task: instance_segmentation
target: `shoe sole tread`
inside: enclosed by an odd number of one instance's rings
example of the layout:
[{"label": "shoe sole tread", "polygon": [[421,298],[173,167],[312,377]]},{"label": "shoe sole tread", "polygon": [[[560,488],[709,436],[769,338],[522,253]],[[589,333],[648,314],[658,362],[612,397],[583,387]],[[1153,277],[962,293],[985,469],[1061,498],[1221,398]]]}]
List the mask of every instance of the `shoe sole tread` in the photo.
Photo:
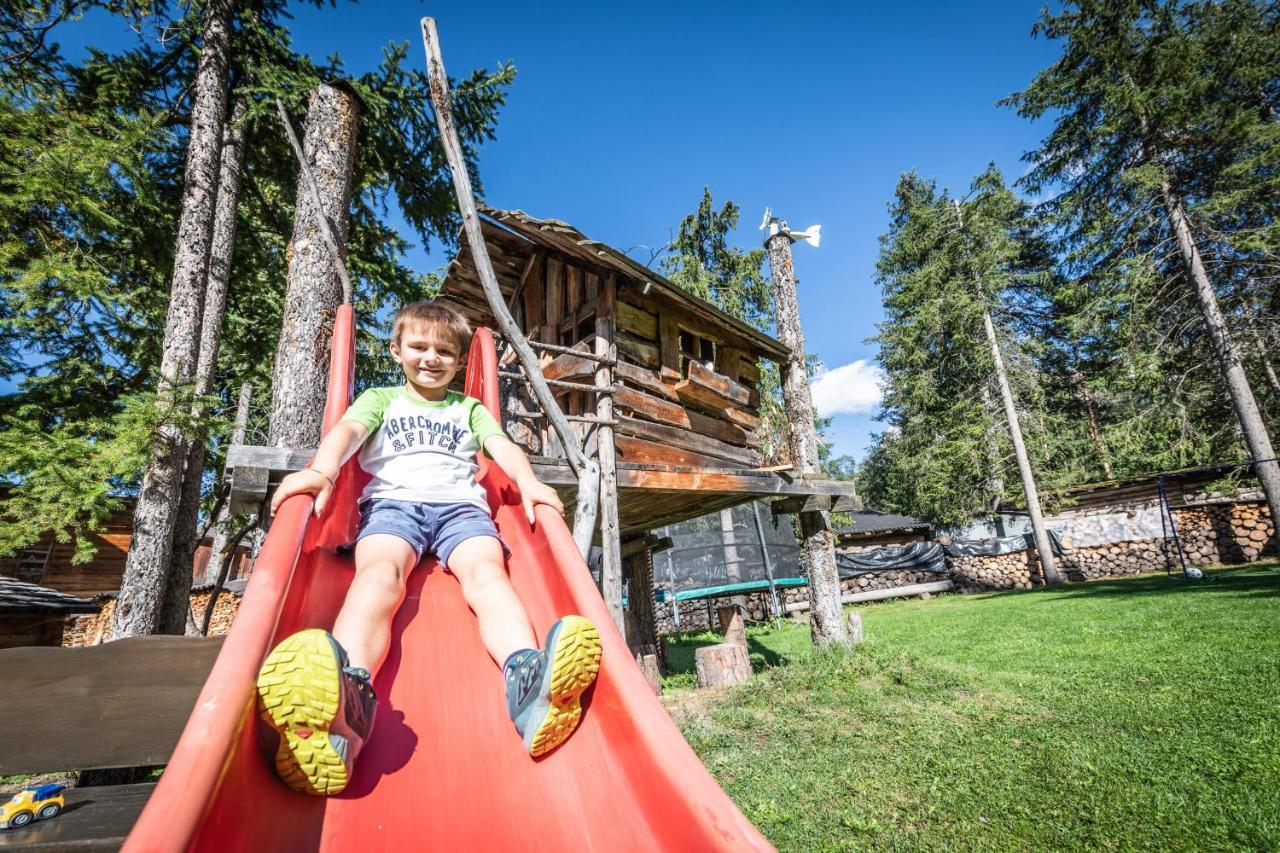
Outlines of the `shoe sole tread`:
[{"label": "shoe sole tread", "polygon": [[[348,781],[348,772],[342,757],[329,740],[329,728],[339,712],[341,684],[338,661],[326,631],[314,629],[293,634],[269,654],[260,671],[257,682],[261,716],[279,735],[279,744],[274,758],[279,777],[292,789],[312,795],[333,795],[344,789]],[[305,738],[299,732],[311,732]]]},{"label": "shoe sole tread", "polygon": [[570,616],[565,618],[558,634],[550,663],[550,703],[546,714],[529,740],[529,752],[533,758],[548,753],[565,741],[576,728],[582,716],[581,697],[595,680],[599,670],[601,648],[598,630],[586,618]]}]

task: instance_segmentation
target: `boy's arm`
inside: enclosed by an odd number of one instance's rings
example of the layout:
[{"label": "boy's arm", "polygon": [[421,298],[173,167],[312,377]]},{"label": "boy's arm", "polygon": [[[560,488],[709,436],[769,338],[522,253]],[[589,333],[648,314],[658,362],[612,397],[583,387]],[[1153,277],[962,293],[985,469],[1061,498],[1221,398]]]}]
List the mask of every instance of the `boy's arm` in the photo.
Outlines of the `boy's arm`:
[{"label": "boy's arm", "polygon": [[282,480],[271,501],[270,514],[274,515],[284,500],[296,494],[303,493],[315,495],[314,513],[319,516],[326,505],[339,471],[348,458],[361,446],[369,434],[369,430],[364,424],[350,420],[343,420],[333,427],[323,438],[314,458],[307,468],[291,473]]},{"label": "boy's arm", "polygon": [[504,435],[496,434],[488,437],[484,442],[483,448],[494,461],[515,483],[520,492],[526,516],[531,526],[535,523],[534,508],[535,504],[545,504],[563,515],[564,507],[554,489],[538,480],[524,451],[517,445]]}]

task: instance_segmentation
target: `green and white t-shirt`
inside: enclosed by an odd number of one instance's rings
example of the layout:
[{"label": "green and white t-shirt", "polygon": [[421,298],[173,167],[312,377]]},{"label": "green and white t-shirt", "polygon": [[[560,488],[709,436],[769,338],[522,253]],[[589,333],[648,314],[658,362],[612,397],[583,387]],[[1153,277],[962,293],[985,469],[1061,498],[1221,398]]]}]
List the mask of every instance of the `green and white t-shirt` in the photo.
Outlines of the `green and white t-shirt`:
[{"label": "green and white t-shirt", "polygon": [[423,400],[403,387],[369,388],[356,399],[342,419],[362,424],[370,431],[358,460],[372,478],[360,500],[380,498],[427,503],[469,503],[488,509],[484,491],[474,478],[478,468],[476,456],[487,439],[504,432],[480,401],[449,390],[445,399],[437,402]]}]

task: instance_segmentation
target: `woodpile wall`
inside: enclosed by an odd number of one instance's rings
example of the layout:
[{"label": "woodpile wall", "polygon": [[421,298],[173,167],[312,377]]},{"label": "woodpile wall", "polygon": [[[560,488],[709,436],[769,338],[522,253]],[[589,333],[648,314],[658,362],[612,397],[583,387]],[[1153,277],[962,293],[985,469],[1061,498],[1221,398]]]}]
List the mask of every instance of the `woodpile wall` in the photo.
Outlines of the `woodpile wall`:
[{"label": "woodpile wall", "polygon": [[[1186,563],[1196,566],[1245,563],[1280,554],[1280,549],[1266,504],[1260,501],[1240,501],[1205,504],[1173,510]],[[1061,561],[1071,580],[1079,581],[1160,571],[1180,565],[1172,539],[1142,539],[1118,542],[1083,548],[1068,548]],[[963,591],[1028,588],[1041,582],[1032,549],[996,556],[947,557],[947,562],[957,584]],[[1035,578],[1029,567],[1036,564]]]},{"label": "woodpile wall", "polygon": [[[116,602],[115,596],[99,596],[95,600],[103,606],[99,613],[73,617],[67,620],[62,639],[62,646],[85,646],[98,645],[109,640]],[[223,635],[227,633],[238,608],[241,597],[225,590],[220,594],[210,621],[209,636]],[[202,621],[212,593],[211,587],[191,592],[190,600],[197,623]]]},{"label": "woodpile wall", "polygon": [[[1280,548],[1266,503],[1259,500],[1209,502],[1173,510],[1187,564],[1198,566],[1245,563],[1280,555]],[[1069,547],[1060,562],[1072,581],[1112,578],[1159,571],[1180,565],[1172,541],[1155,538],[1116,542],[1090,547]],[[947,565],[959,592],[1028,589],[1043,583],[1033,548],[1006,554],[986,556],[946,557]],[[719,599],[680,602],[680,626],[676,627],[670,602],[654,602],[658,635],[709,630],[718,625],[714,611]],[[841,581],[842,594],[894,588],[944,579],[938,573],[897,570],[878,574],[868,574]],[[762,622],[771,618],[768,590],[746,596],[748,621]],[[779,588],[782,606],[808,599],[807,586]],[[1169,548],[1169,563],[1164,551]]]}]

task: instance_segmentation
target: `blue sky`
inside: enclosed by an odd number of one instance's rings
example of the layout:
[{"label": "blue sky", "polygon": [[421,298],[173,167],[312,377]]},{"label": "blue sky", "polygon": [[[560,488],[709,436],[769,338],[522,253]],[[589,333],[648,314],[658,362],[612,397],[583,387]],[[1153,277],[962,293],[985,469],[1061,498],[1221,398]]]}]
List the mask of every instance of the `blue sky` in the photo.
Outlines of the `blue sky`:
[{"label": "blue sky", "polygon": [[[760,216],[767,205],[797,228],[822,224],[822,248],[795,247],[805,341],[833,373],[818,382],[820,404],[862,411],[838,414],[828,435],[838,452],[861,457],[876,425],[870,408],[872,370],[854,363],[875,360],[874,348],[865,342],[883,315],[873,273],[879,237],[887,228],[886,206],[899,175],[910,168],[959,190],[992,160],[1013,180],[1024,172],[1020,156],[1046,132],[994,103],[1022,87],[1057,55],[1057,45],[1029,37],[1041,4],[1035,2],[770,4],[762,3],[452,3],[440,5],[370,0],[321,10],[298,9],[293,28],[296,47],[321,57],[338,52],[356,73],[375,64],[387,41],[411,41],[410,58],[423,65],[417,18],[436,14],[447,68],[458,78],[473,68],[512,59],[519,72],[494,140],[483,148],[480,164],[488,203],[570,222],[592,237],[622,248],[662,245],[708,185],[718,201],[733,199],[744,211],[737,235],[740,246],[758,246]],[[439,246],[413,253],[425,271],[448,261]]]}]

